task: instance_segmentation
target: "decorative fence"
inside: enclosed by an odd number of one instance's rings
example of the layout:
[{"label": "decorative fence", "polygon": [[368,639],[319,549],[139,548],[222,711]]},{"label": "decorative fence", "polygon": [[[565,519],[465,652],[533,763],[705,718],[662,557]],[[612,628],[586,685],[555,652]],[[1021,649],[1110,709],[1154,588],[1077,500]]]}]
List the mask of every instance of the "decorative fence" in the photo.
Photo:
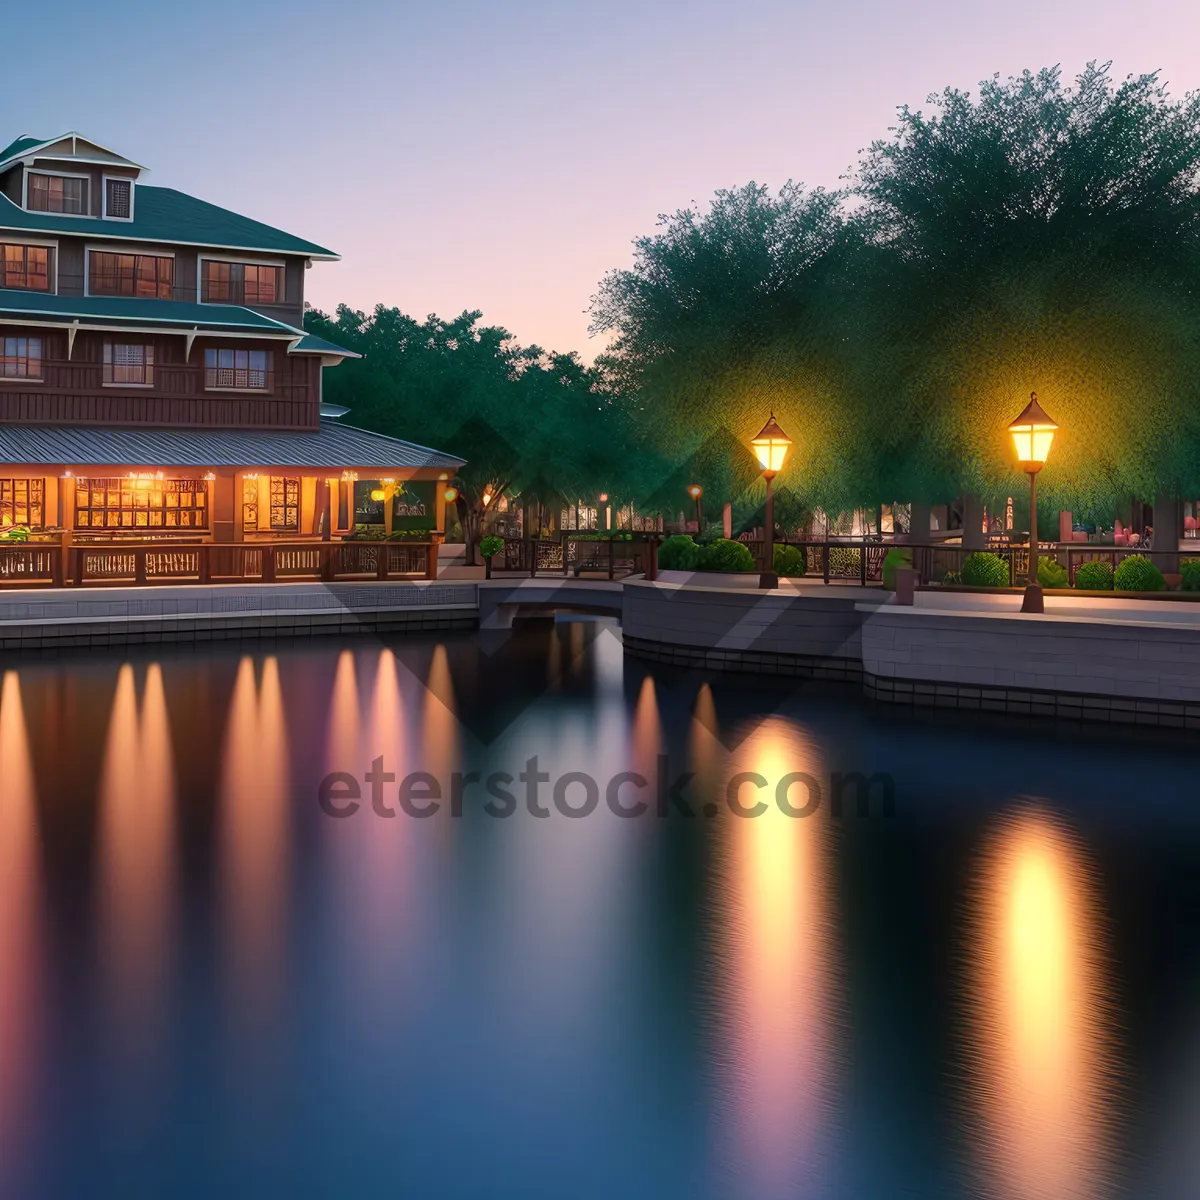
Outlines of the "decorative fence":
[{"label": "decorative fence", "polygon": [[349,541],[345,542],[194,544],[175,543],[79,544],[66,547],[51,543],[20,543],[0,546],[0,585],[46,586],[145,585],[172,583],[221,583],[419,578],[437,578],[437,542],[377,542]]},{"label": "decorative fence", "polygon": [[633,574],[643,574],[651,580],[657,575],[657,547],[662,538],[654,533],[639,533],[609,538],[592,533],[567,531],[552,539],[526,540],[505,537],[503,555],[493,560],[493,568],[528,574],[532,577],[540,575],[600,575],[609,579],[623,578]]}]

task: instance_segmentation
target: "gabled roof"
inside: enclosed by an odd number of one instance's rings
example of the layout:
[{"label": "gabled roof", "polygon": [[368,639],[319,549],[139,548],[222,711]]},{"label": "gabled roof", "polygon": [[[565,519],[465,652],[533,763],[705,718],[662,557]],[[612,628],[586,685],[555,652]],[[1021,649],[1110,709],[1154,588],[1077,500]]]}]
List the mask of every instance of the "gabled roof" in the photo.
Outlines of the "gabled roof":
[{"label": "gabled roof", "polygon": [[102,237],[107,241],[148,241],[252,252],[296,254],[315,259],[337,260],[340,256],[324,247],[178,191],[138,183],[133,220],[114,221],[96,217],[67,216],[25,210],[0,194],[0,228],[35,233]]},{"label": "gabled roof", "polygon": [[[49,139],[39,139],[25,135],[15,141],[0,154],[0,170],[18,159],[27,157],[36,152],[53,146],[68,139],[72,141],[72,157],[76,156],[76,142],[82,142],[111,157],[114,162],[141,170],[147,169],[116,152],[75,131],[69,131]],[[59,157],[49,153],[46,157]]]},{"label": "gabled roof", "polygon": [[141,327],[146,326],[187,330],[193,328],[255,331],[265,336],[284,336],[294,339],[303,338],[302,331],[246,307],[135,297],[107,297],[59,295],[12,289],[0,289],[0,320],[9,315],[43,321]]},{"label": "gabled roof", "polygon": [[460,458],[409,442],[323,419],[316,431],[240,431],[235,429],[203,430],[21,425],[0,423],[0,463],[57,464],[74,467],[99,466],[212,467],[350,469],[456,469],[465,464]]}]

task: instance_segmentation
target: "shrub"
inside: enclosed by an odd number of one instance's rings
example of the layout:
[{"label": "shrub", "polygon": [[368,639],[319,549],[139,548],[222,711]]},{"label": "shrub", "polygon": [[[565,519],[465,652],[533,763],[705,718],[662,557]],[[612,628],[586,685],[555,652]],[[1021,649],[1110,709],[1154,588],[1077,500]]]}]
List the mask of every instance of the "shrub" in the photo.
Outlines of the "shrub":
[{"label": "shrub", "polygon": [[660,569],[673,570],[695,570],[701,554],[700,548],[689,535],[674,535],[669,537],[661,544],[658,554],[658,562]]},{"label": "shrub", "polygon": [[1186,591],[1200,591],[1200,559],[1192,558],[1181,561],[1182,589]]},{"label": "shrub", "polygon": [[504,549],[504,543],[501,537],[494,535],[490,535],[482,538],[479,547],[481,555],[486,559],[489,559]]},{"label": "shrub", "polygon": [[790,545],[775,545],[773,552],[773,570],[781,577],[799,577],[804,575],[806,570],[806,560],[803,548]]},{"label": "shrub", "polygon": [[1162,590],[1165,586],[1163,575],[1150,560],[1140,555],[1133,555],[1123,559],[1118,566],[1114,575],[1114,586],[1117,590],[1153,592]]},{"label": "shrub", "polygon": [[1077,569],[1075,575],[1075,588],[1083,590],[1112,590],[1114,586],[1114,576],[1113,569],[1110,563],[1100,560],[1093,560],[1082,563]]},{"label": "shrub", "polygon": [[964,559],[961,570],[961,578],[964,585],[980,587],[1004,587],[1010,584],[1010,574],[1007,562],[997,554],[986,552],[972,552]]},{"label": "shrub", "polygon": [[1044,588],[1065,588],[1069,586],[1069,579],[1067,570],[1056,559],[1047,557],[1039,557],[1037,574],[1040,585]]},{"label": "shrub", "polygon": [[884,559],[882,570],[882,583],[884,590],[894,590],[896,571],[901,568],[911,568],[913,564],[912,551],[907,548],[893,548],[888,551]]},{"label": "shrub", "polygon": [[29,541],[31,532],[29,526],[15,525],[3,531],[0,535],[0,540],[15,542],[25,542]]},{"label": "shrub", "polygon": [[740,542],[722,538],[711,542],[702,549],[697,567],[700,571],[715,572],[749,572],[754,570],[754,560],[749,548]]}]

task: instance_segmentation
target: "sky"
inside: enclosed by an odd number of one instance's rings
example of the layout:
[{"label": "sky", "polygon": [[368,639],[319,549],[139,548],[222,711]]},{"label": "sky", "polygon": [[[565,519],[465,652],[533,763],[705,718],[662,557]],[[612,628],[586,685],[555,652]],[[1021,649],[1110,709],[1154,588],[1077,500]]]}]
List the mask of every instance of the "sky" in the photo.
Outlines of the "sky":
[{"label": "sky", "polygon": [[381,301],[419,317],[478,309],[521,341],[592,358],[604,345],[588,335],[588,304],[605,272],[631,263],[633,239],[652,230],[660,213],[707,204],[715,190],[750,182],[836,187],[872,139],[885,135],[899,104],[923,107],[929,93],[1058,63],[1072,77],[1091,59],[1112,60],[1117,76],[1159,70],[1175,95],[1200,87],[1200,9],[1194,0],[917,0],[605,0],[350,0],[314,2],[127,0],[116,6],[61,0],[52,7],[58,36],[46,38],[46,7],[0,0],[7,42],[26,49],[6,59],[0,90],[0,145],[23,133],[47,137],[74,129],[152,169],[145,182],[175,187],[333,248],[343,261],[316,264],[307,277],[307,299],[330,312],[340,301],[368,311]]}]

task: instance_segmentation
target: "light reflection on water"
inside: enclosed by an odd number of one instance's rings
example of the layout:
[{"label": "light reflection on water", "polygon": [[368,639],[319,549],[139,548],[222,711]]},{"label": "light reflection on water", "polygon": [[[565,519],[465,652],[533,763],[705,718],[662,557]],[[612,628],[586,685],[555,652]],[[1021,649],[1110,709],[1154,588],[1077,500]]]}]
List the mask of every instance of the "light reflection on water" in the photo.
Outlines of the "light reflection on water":
[{"label": "light reflection on water", "polygon": [[[720,943],[714,982],[717,999],[716,1110],[720,1169],[730,1195],[753,1200],[838,1195],[838,1184],[834,1169],[837,1129],[840,999],[836,981],[834,911],[830,866],[832,830],[825,811],[804,819],[790,819],[773,802],[776,786],[791,772],[802,771],[821,778],[820,753],[800,728],[776,716],[759,723],[730,755],[729,777],[741,772],[759,774],[769,785],[758,794],[752,785],[743,785],[743,803],[750,806],[760,795],[771,807],[757,819],[730,817],[721,826],[712,919]],[[798,808],[804,801],[798,791],[791,799]]]},{"label": "light reflection on water", "polygon": [[42,885],[36,811],[36,793],[20,684],[17,672],[5,671],[0,689],[0,1163],[19,1160],[33,1094],[40,1031],[38,1017],[41,979]]},{"label": "light reflection on water", "polygon": [[[99,1111],[89,1126],[86,1096],[112,1094],[100,1065],[149,1106],[177,1104],[168,1120],[209,1154],[187,1195],[219,1194],[233,1179],[259,1194],[497,1195],[751,1200],[844,1195],[852,1157],[878,1153],[870,1178],[889,1179],[889,1149],[917,1123],[947,1131],[931,1141],[946,1160],[915,1194],[941,1195],[965,1128],[974,1175],[955,1197],[1107,1200],[1123,1180],[1116,1078],[1127,1051],[1116,1019],[1105,875],[1050,802],[1008,814],[1010,788],[974,814],[930,801],[923,823],[909,811],[940,778],[932,772],[899,797],[897,819],[832,820],[827,803],[802,820],[774,807],[774,786],[784,774],[911,764],[869,724],[806,699],[773,716],[756,683],[649,670],[624,657],[619,639],[576,621],[515,640],[421,642],[117,664],[6,671],[0,691],[0,1196],[9,1165],[33,1146],[84,1194],[96,1161],[138,1163],[146,1138]],[[449,816],[454,771],[520,773],[533,755],[551,779],[581,771],[596,778],[602,802],[585,821],[555,813],[550,783],[540,788],[548,819],[525,812],[525,784],[512,781],[519,811],[503,821],[482,815],[483,787],[468,792],[461,821]],[[694,772],[692,821],[655,815],[661,756]],[[1162,1157],[1172,1179],[1187,1177],[1194,1081],[1182,1080]],[[342,821],[318,813],[316,783],[330,771],[349,771],[362,782],[361,810]],[[746,770],[767,778],[769,811],[749,821],[725,809],[724,781]],[[622,770],[650,781],[647,816],[627,821],[606,810],[605,785]],[[398,811],[398,781],[427,770],[443,789],[438,816],[418,821]],[[68,1160],[52,1119],[36,1132],[39,1093],[79,1095]],[[913,925],[932,944],[924,958],[883,955],[867,935],[903,940]],[[382,788],[395,817],[375,816],[364,775],[376,758],[395,779]],[[882,1072],[905,1111],[869,1104],[880,1046],[892,1057]],[[45,805],[67,746],[84,787]],[[935,1086],[904,1072],[909,1042]],[[913,860],[879,886],[874,872],[904,854]],[[967,955],[951,952],[967,912]],[[923,1029],[912,1013],[942,1004]],[[95,1022],[81,1005],[94,994],[101,1002]],[[861,1030],[864,1010],[889,1027]],[[954,1025],[956,992],[970,1019]],[[861,1006],[862,988],[889,1000]],[[77,945],[100,948],[93,966]]]},{"label": "light reflection on water", "polygon": [[1115,1137],[1115,1029],[1097,881],[1083,849],[1074,835],[1042,808],[1030,806],[1004,819],[982,850],[970,919],[968,1072],[977,1133],[975,1149],[982,1193],[1000,1200],[1101,1200],[1112,1193]]}]

